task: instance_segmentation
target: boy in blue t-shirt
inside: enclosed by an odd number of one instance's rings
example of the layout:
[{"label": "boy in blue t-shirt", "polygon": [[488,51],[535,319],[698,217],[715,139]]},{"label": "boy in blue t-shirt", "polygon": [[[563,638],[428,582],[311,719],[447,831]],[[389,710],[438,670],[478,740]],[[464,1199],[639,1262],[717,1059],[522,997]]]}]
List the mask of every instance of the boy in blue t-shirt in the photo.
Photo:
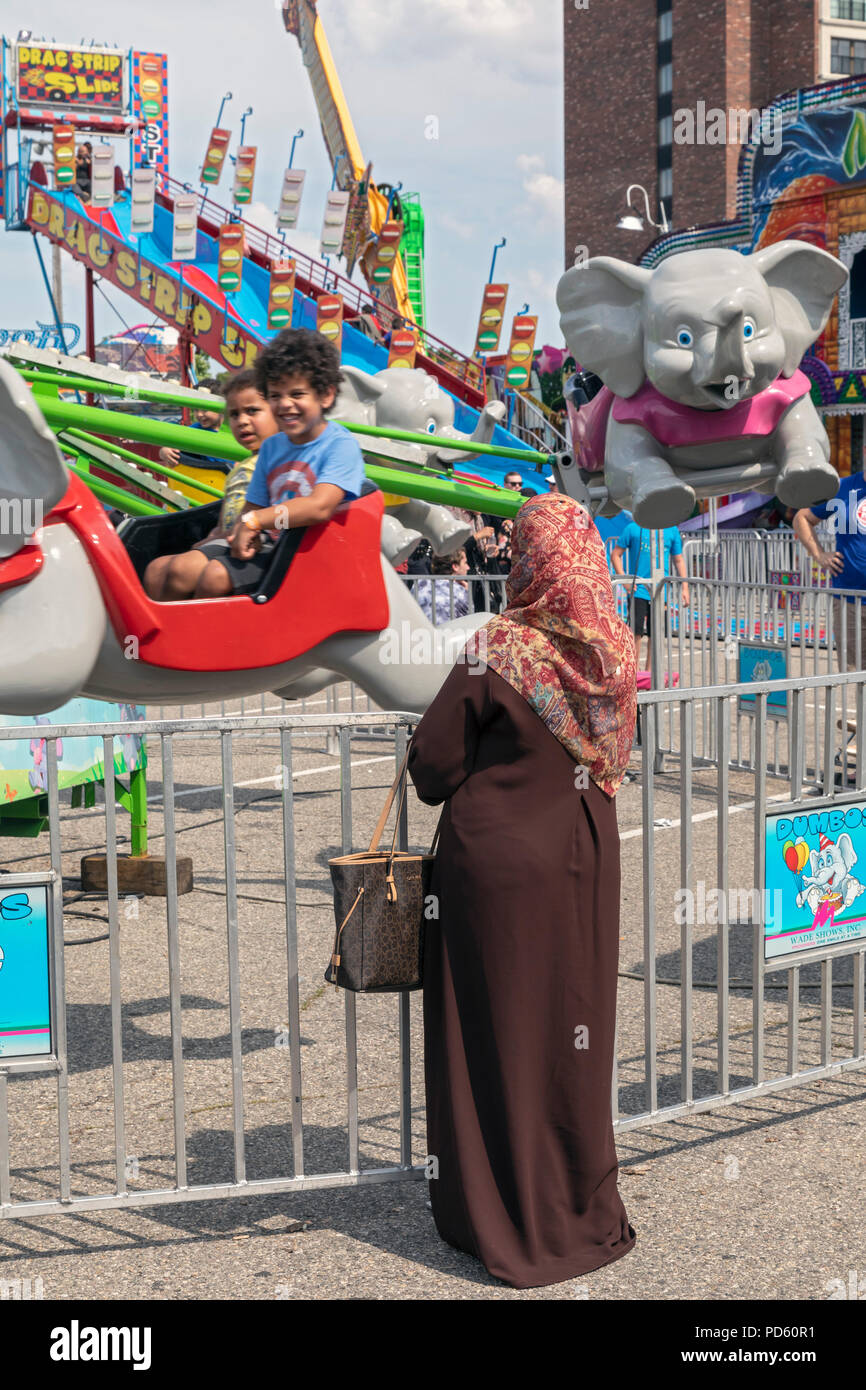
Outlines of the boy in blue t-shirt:
[{"label": "boy in blue t-shirt", "polygon": [[348,430],[323,418],[334,403],[341,380],[338,353],[323,335],[308,329],[283,330],[260,353],[254,364],[257,383],[277,420],[280,432],[263,442],[246,496],[246,509],[230,536],[230,551],[210,561],[197,586],[196,597],[215,597],[256,592],[260,585],[282,530],[327,522],[337,508],[359,497],[366,477],[361,450]]},{"label": "boy in blue t-shirt", "polygon": [[[616,574],[624,575],[623,556],[627,552],[629,556],[629,575],[650,578],[651,571],[650,531],[639,527],[635,521],[629,518],[619,535],[611,552],[611,563]],[[651,632],[651,595],[647,585],[636,584],[631,601],[631,615],[636,649],[637,667],[642,670],[640,659],[643,638],[646,634],[648,651]],[[670,573],[671,556],[678,574],[685,580],[686,572],[681,536],[677,527],[668,527],[663,530],[663,563],[665,575]],[[687,605],[690,600],[688,585],[682,584],[682,601]]]}]

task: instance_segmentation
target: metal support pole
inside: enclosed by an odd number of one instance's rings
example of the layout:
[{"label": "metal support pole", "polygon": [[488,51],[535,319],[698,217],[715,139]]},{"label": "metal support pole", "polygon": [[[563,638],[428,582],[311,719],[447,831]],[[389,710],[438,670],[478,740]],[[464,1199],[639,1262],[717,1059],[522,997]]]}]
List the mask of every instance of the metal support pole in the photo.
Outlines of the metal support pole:
[{"label": "metal support pole", "polygon": [[131,820],[131,856],[147,856],[147,788],[146,769],[142,768],[130,772]]},{"label": "metal support pole", "polygon": [[[86,352],[90,362],[95,363],[96,357],[96,349],[94,305],[94,274],[90,266],[85,266],[85,328]],[[85,397],[87,406],[94,406],[94,392],[88,391]]]},{"label": "metal support pole", "polygon": [[492,283],[495,271],[495,267],[498,251],[500,249],[507,245],[507,238],[504,237],[494,246],[488,283]]},{"label": "metal support pole", "polygon": [[63,353],[68,355],[68,349],[63,331],[62,323],[54,295],[51,283],[49,279],[36,233],[32,232],[33,240],[40,266],[41,271],[50,303]]}]

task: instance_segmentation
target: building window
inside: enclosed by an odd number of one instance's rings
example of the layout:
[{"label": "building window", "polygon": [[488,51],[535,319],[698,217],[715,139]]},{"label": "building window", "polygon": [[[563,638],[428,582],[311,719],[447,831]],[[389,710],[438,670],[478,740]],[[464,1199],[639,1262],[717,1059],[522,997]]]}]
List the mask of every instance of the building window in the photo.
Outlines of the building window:
[{"label": "building window", "polygon": [[[658,70],[659,76],[659,93],[667,93],[672,91],[672,64],[668,62],[661,65]],[[862,46],[866,47],[866,45],[857,45]]]},{"label": "building window", "polygon": [[[658,38],[660,43],[671,40],[672,36],[672,12],[668,10],[659,15],[659,21]],[[862,0],[864,7],[866,7],[866,0]]]},{"label": "building window", "polygon": [[660,146],[668,146],[672,145],[673,139],[673,120],[672,115],[665,115],[659,122],[659,133],[658,138]]},{"label": "building window", "polygon": [[866,22],[866,0],[831,0],[831,18]]},{"label": "building window", "polygon": [[672,168],[662,168],[659,173],[659,193],[661,198],[666,200],[672,198],[673,186]]},{"label": "building window", "polygon": [[833,37],[831,41],[831,71],[836,74],[849,75],[860,75],[866,73],[866,41],[854,40],[845,38]]}]

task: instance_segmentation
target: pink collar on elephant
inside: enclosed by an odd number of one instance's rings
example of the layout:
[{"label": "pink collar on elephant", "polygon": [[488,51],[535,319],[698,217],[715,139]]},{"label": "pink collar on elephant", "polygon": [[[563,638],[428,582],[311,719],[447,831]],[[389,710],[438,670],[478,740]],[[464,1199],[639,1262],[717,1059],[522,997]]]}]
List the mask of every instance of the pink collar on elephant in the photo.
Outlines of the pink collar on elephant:
[{"label": "pink collar on elephant", "polygon": [[756,396],[741,402],[730,409],[705,411],[669,400],[648,381],[630,398],[616,397],[606,386],[582,409],[573,418],[574,441],[578,464],[589,471],[598,471],[604,467],[604,440],[609,416],[620,422],[640,424],[664,447],[672,448],[716,442],[749,436],[767,436],[774,432],[784,414],[794,402],[803,398],[810,391],[810,380],[798,369],[790,378],[780,377]]}]

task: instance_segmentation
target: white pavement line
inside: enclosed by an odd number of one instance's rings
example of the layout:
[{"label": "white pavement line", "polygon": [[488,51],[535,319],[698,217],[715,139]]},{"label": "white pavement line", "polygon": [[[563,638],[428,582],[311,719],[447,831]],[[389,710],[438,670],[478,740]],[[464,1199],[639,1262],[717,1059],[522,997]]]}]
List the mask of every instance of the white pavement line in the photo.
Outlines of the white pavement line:
[{"label": "white pavement line", "polygon": [[[666,830],[681,827],[681,819],[665,819],[654,822],[653,828]],[[690,823],[693,824],[716,818],[720,812],[716,809],[692,816]],[[754,800],[729,806],[728,811],[729,816],[748,809],[754,809],[755,804]],[[621,833],[620,842],[643,834],[643,827],[640,826]],[[767,799],[767,803],[788,801],[791,797],[779,795]]]},{"label": "white pavement line", "polygon": [[[235,787],[251,787],[259,785],[278,785],[282,775],[278,773],[267,777],[234,782]],[[183,797],[194,796],[209,792],[224,790],[221,783],[175,792],[175,801]],[[339,763],[334,763],[300,771],[293,773],[293,780],[339,769]],[[386,761],[393,761],[393,755],[380,755],[375,757],[350,762],[350,768],[360,767]],[[161,795],[155,795],[147,798],[148,805],[160,803],[163,799]]]}]

